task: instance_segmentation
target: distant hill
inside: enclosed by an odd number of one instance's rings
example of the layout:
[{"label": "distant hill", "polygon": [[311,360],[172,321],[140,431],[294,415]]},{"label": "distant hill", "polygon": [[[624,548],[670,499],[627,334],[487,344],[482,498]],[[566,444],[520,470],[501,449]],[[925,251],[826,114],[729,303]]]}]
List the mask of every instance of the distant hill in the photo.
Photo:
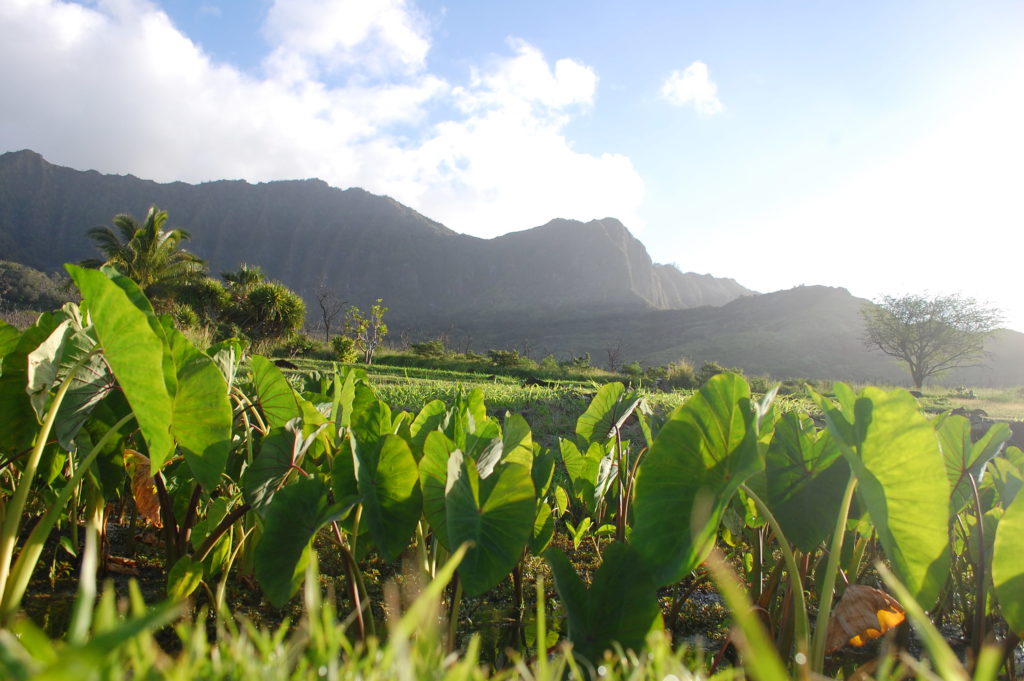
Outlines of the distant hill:
[{"label": "distant hill", "polygon": [[31,150],[0,154],[0,247],[3,257],[47,272],[97,254],[85,233],[91,227],[110,224],[114,214],[128,212],[141,219],[152,203],[169,212],[169,226],[188,228],[194,238],[185,245],[209,263],[212,274],[235,269],[243,262],[260,265],[269,276],[280,280],[310,299],[320,284],[329,285],[341,298],[362,306],[382,297],[390,308],[392,322],[460,318],[483,312],[558,314],[568,310],[630,311],[644,309],[675,309],[722,304],[751,292],[732,280],[681,272],[673,267],[654,264],[644,247],[617,219],[582,222],[565,220],[487,240],[457,233],[395,201],[355,188],[342,191],[316,179],[252,184],[241,181],[220,181],[194,185],[179,182],[162,184],[127,176],[115,176],[54,166]]},{"label": "distant hill", "polygon": [[[907,371],[895,360],[864,345],[865,332],[859,310],[869,301],[852,296],[846,289],[821,286],[803,286],[792,289],[736,299],[726,305],[682,310],[647,310],[629,314],[579,315],[546,320],[504,321],[497,318],[473,319],[460,326],[419,328],[419,336],[444,335],[453,346],[510,347],[528,350],[532,356],[590,353],[594,364],[605,365],[609,351],[617,351],[621,358],[640,361],[647,366],[687,359],[697,365],[712,360],[729,367],[739,367],[750,375],[765,375],[777,378],[833,379],[857,382],[905,385],[909,382]],[[1000,329],[987,344],[989,356],[980,366],[953,371],[939,379],[945,384],[983,386],[1024,385],[1024,334]]]}]

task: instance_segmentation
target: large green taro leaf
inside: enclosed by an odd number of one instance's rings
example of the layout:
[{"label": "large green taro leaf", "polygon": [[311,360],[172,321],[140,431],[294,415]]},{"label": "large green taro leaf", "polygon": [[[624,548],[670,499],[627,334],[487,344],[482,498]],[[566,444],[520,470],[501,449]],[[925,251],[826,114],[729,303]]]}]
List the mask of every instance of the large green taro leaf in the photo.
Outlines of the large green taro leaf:
[{"label": "large green taro leaf", "polygon": [[388,434],[383,437],[378,450],[364,457],[361,448],[355,447],[354,465],[360,500],[363,506],[363,520],[378,551],[386,561],[394,560],[406,547],[420,517],[423,504],[416,461],[406,441],[397,435]]},{"label": "large green taro leaf", "polygon": [[999,522],[996,532],[993,552],[992,575],[996,595],[1003,615],[1011,630],[1019,636],[1024,636],[1024,495],[1017,495]]},{"label": "large green taro leaf", "polygon": [[171,432],[184,454],[188,466],[196,480],[207,490],[212,490],[218,485],[230,452],[233,414],[226,381],[219,367],[209,356],[198,350],[177,330],[171,327],[164,329],[176,370],[177,388],[173,398],[173,410]]},{"label": "large green taro leaf", "polygon": [[410,447],[418,462],[422,458],[424,443],[429,433],[436,431],[440,428],[447,413],[447,406],[440,400],[433,400],[424,406],[410,425]]},{"label": "large green taro leaf", "polygon": [[519,561],[532,533],[536,510],[536,501],[530,469],[518,463],[506,461],[497,465],[488,477],[481,479],[474,461],[457,450],[452,452],[448,460],[445,502],[449,541],[451,546],[459,546],[465,542],[472,543],[458,569],[466,594],[472,597],[482,594],[507,576]]},{"label": "large green taro leaf", "polygon": [[[526,420],[519,414],[507,414],[502,429],[502,461],[518,463],[528,469],[532,469],[534,456],[534,446],[531,429]],[[482,477],[487,477],[488,474],[480,470]]]},{"label": "large green taro leaf", "polygon": [[554,452],[543,447],[538,443],[534,441],[533,446],[534,451],[531,469],[531,473],[536,493],[539,498],[544,498],[547,494],[554,478],[555,458]]},{"label": "large green taro leaf", "polygon": [[850,476],[850,469],[833,439],[827,431],[816,431],[810,418],[791,412],[785,414],[776,422],[773,436],[766,453],[764,500],[782,527],[787,539],[803,552],[810,553],[834,531],[843,493]]},{"label": "large green taro leaf", "polygon": [[[658,586],[673,583],[694,569],[712,547],[723,512],[739,486],[764,466],[757,447],[756,414],[751,404],[749,388],[742,376],[724,372],[712,378],[689,400],[671,413],[639,468],[635,489],[633,530],[630,541],[645,562]],[[707,518],[702,518],[700,527],[691,527],[695,503],[699,498],[707,503]]]},{"label": "large green taro leaf", "polygon": [[90,334],[91,328],[84,326],[82,312],[73,304],[69,304],[49,319],[65,319],[45,341],[28,355],[27,389],[38,418],[42,419],[49,404],[51,389],[66,381],[71,382],[60,406],[52,431],[63,449],[71,451],[75,448],[73,440],[97,404],[111,392],[115,382],[104,359],[97,351],[97,340]]},{"label": "large green taro leaf", "polygon": [[449,541],[445,495],[449,457],[456,449],[454,443],[441,431],[431,431],[424,440],[423,455],[419,463],[420,484],[423,497],[423,512],[437,540],[446,548],[452,549]]},{"label": "large green taro leaf", "polygon": [[1011,504],[1024,484],[1024,452],[1017,447],[1012,446],[1006,448],[1004,455],[993,459],[989,468],[992,483],[998,495],[999,501],[1005,506]]},{"label": "large green taro leaf", "polygon": [[63,321],[61,317],[47,313],[41,316],[35,325],[29,327],[15,339],[14,347],[9,349],[0,362],[0,415],[0,450],[15,451],[25,448],[30,444],[38,428],[36,417],[27,391],[28,383],[28,356],[47,340]]},{"label": "large green taro leaf", "polygon": [[[89,356],[84,362],[82,368],[75,373],[71,385],[59,409],[53,432],[61,446],[70,451],[74,446],[74,440],[83,426],[90,418],[96,406],[115,389],[115,380],[102,356],[97,353]],[[65,354],[72,356],[77,352],[91,351],[94,344],[84,332],[78,332],[71,338],[71,343],[78,346],[74,352]]]},{"label": "large green taro leaf", "polygon": [[923,607],[930,607],[949,576],[948,528],[950,487],[938,438],[931,423],[920,410],[916,399],[904,390],[885,391],[870,387],[864,389],[858,398],[844,384],[836,384],[839,408],[817,397],[825,414],[828,426],[858,479],[857,491],[875,526],[884,551],[901,580]]},{"label": "large green taro leaf", "polygon": [[937,420],[935,426],[946,467],[947,478],[951,487],[950,508],[951,516],[960,513],[973,498],[970,477],[978,479],[987,464],[1000,450],[1011,435],[1010,427],[1005,423],[993,424],[984,435],[975,443],[972,438],[972,426],[968,419],[959,415],[947,414]]},{"label": "large green taro leaf", "polygon": [[350,428],[353,436],[361,448],[366,451],[379,449],[385,436],[394,433],[394,427],[392,415],[390,408],[387,404],[379,400],[368,386],[364,384],[357,384]]},{"label": "large green taro leaf", "polygon": [[487,416],[482,389],[475,388],[466,395],[459,394],[452,409],[448,411],[440,426],[447,437],[461,450],[476,458],[481,450],[487,447],[493,439],[500,436],[498,424]]},{"label": "large green taro leaf", "polygon": [[529,542],[529,550],[534,555],[542,555],[552,540],[554,533],[554,519],[552,510],[548,503],[542,499],[538,499],[537,504],[537,513],[534,520],[532,533]]},{"label": "large green taro leaf", "polygon": [[259,451],[241,477],[241,485],[245,501],[258,513],[262,515],[269,506],[274,496],[284,483],[286,478],[293,469],[292,466],[295,434],[283,428],[275,428],[262,438]]},{"label": "large green taro leaf", "polygon": [[642,651],[647,634],[652,630],[661,626],[661,615],[655,583],[636,551],[629,545],[614,542],[605,549],[602,563],[588,591],[572,564],[560,549],[553,547],[544,553],[552,569],[556,588],[568,614],[568,636],[573,645],[573,652],[595,665],[607,650],[612,649],[616,643],[626,650]]},{"label": "large green taro leaf", "polygon": [[265,357],[255,355],[250,360],[253,378],[260,406],[269,428],[282,427],[290,420],[301,415],[301,411],[298,405],[297,396],[291,386],[278,367]]},{"label": "large green taro leaf", "polygon": [[579,417],[576,427],[577,442],[582,450],[594,442],[604,443],[615,434],[615,430],[621,427],[641,402],[642,398],[638,392],[627,392],[622,383],[614,382],[602,385],[583,414]]},{"label": "large green taro leaf", "polygon": [[616,477],[616,465],[614,459],[614,448],[608,448],[604,442],[594,442],[589,445],[584,453],[579,450],[575,442],[562,438],[559,441],[561,457],[572,486],[573,496],[583,502],[588,512],[594,513],[597,506],[604,497],[609,487]]},{"label": "large green taro leaf", "polygon": [[132,409],[147,446],[152,469],[154,474],[174,452],[174,444],[170,431],[174,406],[175,378],[173,361],[161,328],[144,298],[131,281],[119,276],[113,281],[104,272],[68,265],[67,269],[81,292],[90,313],[100,346],[109,365]]},{"label": "large green taro leaf", "polygon": [[331,419],[335,425],[335,430],[350,426],[352,409],[355,398],[355,387],[361,376],[355,369],[349,368],[342,374],[336,373],[333,380],[333,387]]},{"label": "large green taro leaf", "polygon": [[0,360],[17,346],[21,333],[17,328],[5,322],[0,321]]},{"label": "large green taro leaf", "polygon": [[296,591],[302,579],[305,567],[304,557],[314,535],[327,523],[340,518],[351,509],[353,501],[349,499],[333,506],[328,503],[328,487],[317,478],[304,478],[281,489],[275,496],[267,511],[263,534],[255,551],[255,575],[268,600],[277,607],[283,606]]},{"label": "large green taro leaf", "polygon": [[63,356],[69,344],[69,338],[74,332],[71,321],[65,318],[44,341],[27,356],[27,382],[26,389],[29,394],[31,403],[38,419],[42,421],[46,412],[51,390],[60,380],[70,367],[64,365]]}]

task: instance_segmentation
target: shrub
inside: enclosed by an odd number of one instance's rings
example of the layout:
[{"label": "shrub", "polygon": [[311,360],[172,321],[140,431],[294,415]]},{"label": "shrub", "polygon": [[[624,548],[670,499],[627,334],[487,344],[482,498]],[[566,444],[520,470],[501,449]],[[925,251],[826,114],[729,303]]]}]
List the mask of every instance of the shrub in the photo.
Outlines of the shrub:
[{"label": "shrub", "polygon": [[728,369],[715,361],[710,360],[704,362],[700,368],[696,373],[696,384],[694,387],[702,386],[714,376],[723,373],[730,371],[736,371],[738,374],[743,372],[733,369]]},{"label": "shrub", "polygon": [[331,347],[337,360],[344,363],[352,363],[356,361],[359,355],[359,351],[354,339],[341,335],[331,338]]},{"label": "shrub", "polygon": [[586,369],[591,367],[591,354],[588,352],[583,355],[578,357],[572,356],[567,360],[561,363],[561,366],[568,368],[579,369]]},{"label": "shrub", "polygon": [[546,372],[557,373],[560,368],[559,364],[553,354],[549,354],[541,359],[538,364],[538,368]]},{"label": "shrub", "polygon": [[410,343],[410,350],[416,355],[423,358],[430,358],[434,359],[446,357],[447,351],[441,338],[418,343]]},{"label": "shrub", "polygon": [[506,368],[521,366],[524,360],[520,355],[518,350],[503,350],[491,349],[486,353],[492,364],[499,367]]},{"label": "shrub", "polygon": [[634,361],[624,365],[621,369],[622,373],[633,378],[641,378],[644,374],[644,370],[638,361]]},{"label": "shrub", "polygon": [[698,386],[696,372],[693,366],[689,361],[683,359],[667,365],[665,379],[672,388],[677,389],[691,389]]},{"label": "shrub", "polygon": [[314,353],[320,349],[320,343],[311,338],[307,335],[302,333],[294,333],[272,350],[270,354],[279,355],[283,355],[291,357],[300,356],[308,356]]},{"label": "shrub", "polygon": [[661,366],[653,366],[647,368],[644,372],[644,377],[650,381],[657,381],[666,378],[668,373],[667,367]]},{"label": "shrub", "polygon": [[176,298],[178,303],[188,305],[197,315],[204,324],[215,324],[224,316],[231,302],[230,298],[227,292],[219,281],[210,277],[203,277],[178,287]]},{"label": "shrub", "polygon": [[752,393],[766,393],[772,389],[778,382],[767,376],[758,376],[756,377],[752,377],[748,380]]},{"label": "shrub", "polygon": [[172,307],[171,313],[175,326],[179,329],[189,329],[198,327],[200,324],[200,318],[196,311],[190,306],[186,304],[178,303]]}]

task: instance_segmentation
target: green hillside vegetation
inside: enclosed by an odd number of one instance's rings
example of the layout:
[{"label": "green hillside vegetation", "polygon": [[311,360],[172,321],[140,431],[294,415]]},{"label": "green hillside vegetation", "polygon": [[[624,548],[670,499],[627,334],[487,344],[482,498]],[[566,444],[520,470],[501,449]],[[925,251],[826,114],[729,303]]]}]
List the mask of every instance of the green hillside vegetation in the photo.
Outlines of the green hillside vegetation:
[{"label": "green hillside vegetation", "polygon": [[39,312],[53,309],[72,299],[75,295],[69,287],[69,283],[66,277],[58,275],[51,275],[15,262],[0,260],[0,312],[10,312],[18,310],[30,310]]}]

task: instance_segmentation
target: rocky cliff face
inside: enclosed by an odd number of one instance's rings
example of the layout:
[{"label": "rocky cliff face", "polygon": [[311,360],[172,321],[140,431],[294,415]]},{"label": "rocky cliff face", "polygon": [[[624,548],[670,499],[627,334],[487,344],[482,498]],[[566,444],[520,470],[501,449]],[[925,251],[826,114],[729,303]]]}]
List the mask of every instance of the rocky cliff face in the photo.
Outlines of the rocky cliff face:
[{"label": "rocky cliff face", "polygon": [[673,309],[723,304],[750,292],[732,280],[679,272],[673,267],[653,264],[644,246],[617,220],[607,219],[587,223],[565,220],[487,240],[459,234],[393,200],[357,189],[339,190],[317,179],[252,184],[241,181],[161,184],[128,176],[113,176],[55,166],[31,151],[0,154],[0,245],[4,258],[49,271],[96,254],[85,234],[90,227],[109,224],[114,214],[128,212],[141,219],[152,203],[169,212],[171,225],[189,230],[194,238],[186,246],[208,262],[211,274],[236,269],[242,262],[261,266],[267,274],[309,297],[324,283],[342,298],[363,306],[379,297],[387,301],[394,321],[460,317],[474,314],[495,315],[512,312],[542,315],[574,311],[619,311],[643,309]]}]

